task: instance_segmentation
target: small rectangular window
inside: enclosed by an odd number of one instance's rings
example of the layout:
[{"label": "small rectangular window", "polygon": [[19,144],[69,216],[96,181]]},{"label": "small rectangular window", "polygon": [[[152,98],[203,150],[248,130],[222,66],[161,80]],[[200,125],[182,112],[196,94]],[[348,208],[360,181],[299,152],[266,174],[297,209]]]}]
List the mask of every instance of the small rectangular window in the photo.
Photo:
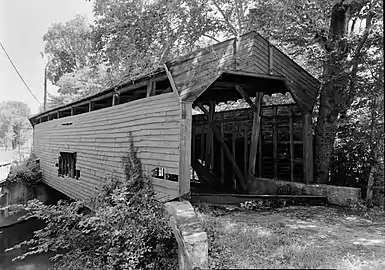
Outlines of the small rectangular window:
[{"label": "small rectangular window", "polygon": [[58,175],[63,177],[64,176],[70,177],[73,178],[78,178],[76,170],[76,153],[66,152],[60,152],[59,160],[58,165]]},{"label": "small rectangular window", "polygon": [[40,159],[36,159],[36,161],[35,159],[36,165],[40,171]]}]

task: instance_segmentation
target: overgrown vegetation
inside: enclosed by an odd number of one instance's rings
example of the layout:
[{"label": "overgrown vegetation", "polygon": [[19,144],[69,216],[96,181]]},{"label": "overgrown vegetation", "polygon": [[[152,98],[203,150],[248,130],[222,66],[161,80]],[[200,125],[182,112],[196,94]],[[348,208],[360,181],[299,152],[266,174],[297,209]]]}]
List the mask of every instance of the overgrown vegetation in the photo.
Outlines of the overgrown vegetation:
[{"label": "overgrown vegetation", "polygon": [[[48,77],[54,85],[58,86],[58,96],[50,96],[49,106],[61,105],[153,71],[160,67],[163,62],[230,37],[239,36],[251,30],[255,30],[294,59],[322,82],[317,104],[313,114],[313,120],[317,119],[315,130],[315,182],[360,187],[366,195],[366,185],[383,186],[384,158],[383,154],[384,114],[382,105],[384,101],[383,50],[383,2],[378,0],[340,0],[336,1],[320,0],[270,1],[226,0],[148,1],[144,0],[128,1],[96,0],[94,4],[94,23],[91,27],[83,16],[78,16],[69,22],[53,24],[43,38],[45,42],[45,55],[48,59]],[[264,97],[264,103],[268,104],[277,101],[283,103],[292,102],[292,96],[287,95]],[[218,110],[226,108],[236,109],[248,106],[243,100],[219,105]],[[373,195],[374,199],[383,201],[383,190]]]},{"label": "overgrown vegetation", "polygon": [[13,166],[12,166],[9,174],[7,178],[7,182],[10,186],[14,183],[20,183],[32,188],[37,186],[42,180],[42,172],[40,169],[40,165],[38,164],[36,154],[32,153],[28,158]]},{"label": "overgrown vegetation", "polygon": [[[263,208],[250,210],[247,205],[235,208],[230,211],[198,203],[195,207],[199,217],[208,235],[209,243],[209,257],[210,269],[319,269],[375,269],[379,270],[385,267],[383,256],[385,249],[385,239],[381,234],[385,220],[383,215],[372,215],[368,216],[360,215],[358,211],[353,212],[349,209],[318,206],[308,207],[288,207],[276,209],[272,208],[267,211]],[[379,234],[373,235],[373,229]]]},{"label": "overgrown vegetation", "polygon": [[9,148],[10,149],[14,150],[21,147],[25,143],[32,137],[32,131],[31,126],[27,118],[30,114],[30,109],[27,104],[20,101],[4,101],[0,103],[0,144],[6,152]]},{"label": "overgrown vegetation", "polygon": [[[40,253],[51,252],[57,255],[51,257],[55,264],[54,269],[157,269],[175,269],[177,265],[177,244],[165,218],[164,205],[155,200],[153,188],[148,178],[142,174],[141,164],[136,155],[131,137],[130,147],[122,160],[125,176],[125,181],[120,181],[114,177],[110,177],[97,195],[84,202],[69,202],[61,201],[56,205],[44,205],[37,201],[32,201],[27,209],[30,213],[27,217],[36,217],[46,222],[46,227],[36,232],[34,238],[18,245],[13,248],[21,248],[29,246],[28,251],[16,259],[23,259],[27,256]],[[86,206],[90,208],[91,212],[87,210]]]}]

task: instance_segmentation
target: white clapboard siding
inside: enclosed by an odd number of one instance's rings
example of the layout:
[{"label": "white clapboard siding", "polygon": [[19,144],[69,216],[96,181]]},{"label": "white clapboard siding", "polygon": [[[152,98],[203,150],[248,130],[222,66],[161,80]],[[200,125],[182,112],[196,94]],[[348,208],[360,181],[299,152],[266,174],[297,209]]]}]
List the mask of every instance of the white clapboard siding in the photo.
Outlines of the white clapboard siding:
[{"label": "white clapboard siding", "polygon": [[[180,115],[180,106],[178,97],[174,92],[161,95],[154,96],[107,108],[82,114],[49,121],[35,125],[34,130],[34,150],[40,160],[44,182],[74,199],[84,199],[94,194],[105,181],[106,177],[115,176],[123,179],[124,175],[121,162],[122,157],[126,152],[129,145],[128,132],[132,133],[137,154],[141,161],[143,170],[147,173],[157,167],[164,168],[167,173],[178,174],[179,165]],[[58,177],[58,169],[55,165],[61,152],[77,152],[76,169],[80,170],[80,176],[78,180],[67,177]],[[179,182],[155,179],[154,186],[157,196],[161,201],[177,197],[179,192]]]}]

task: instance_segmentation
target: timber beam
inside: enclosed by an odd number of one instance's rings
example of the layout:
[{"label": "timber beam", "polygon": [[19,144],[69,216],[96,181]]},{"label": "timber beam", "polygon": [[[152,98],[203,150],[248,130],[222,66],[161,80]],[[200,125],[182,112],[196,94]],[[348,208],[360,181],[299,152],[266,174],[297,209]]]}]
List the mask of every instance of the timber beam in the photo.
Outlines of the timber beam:
[{"label": "timber beam", "polygon": [[249,165],[248,174],[253,175],[255,175],[256,159],[259,139],[261,127],[261,119],[260,115],[261,109],[261,103],[263,95],[263,93],[259,92],[256,93],[256,97],[255,102],[254,104],[251,99],[241,86],[237,85],[236,84],[235,88],[249,105],[253,111],[254,112],[253,117],[253,122],[251,140],[249,155]]},{"label": "timber beam", "polygon": [[211,122],[209,117],[209,113],[205,107],[202,104],[198,103],[198,107],[208,116],[208,119],[209,125],[219,143],[220,143],[222,148],[223,148],[226,155],[229,159],[233,166],[235,175],[239,181],[243,189],[246,190],[247,186],[246,181],[242,173],[236,163],[236,161],[231,152],[225,143],[221,135],[221,133],[216,126],[214,122]]},{"label": "timber beam", "polygon": [[248,104],[252,109],[254,113],[258,113],[259,109],[260,110],[256,104],[254,104],[248,95],[241,86],[237,85],[235,87],[236,89],[241,95]]}]

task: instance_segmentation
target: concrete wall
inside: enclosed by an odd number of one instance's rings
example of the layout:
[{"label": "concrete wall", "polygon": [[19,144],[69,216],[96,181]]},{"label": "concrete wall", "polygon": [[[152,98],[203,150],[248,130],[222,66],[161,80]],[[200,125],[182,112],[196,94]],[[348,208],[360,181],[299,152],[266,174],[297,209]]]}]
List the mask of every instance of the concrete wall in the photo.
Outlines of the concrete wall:
[{"label": "concrete wall", "polygon": [[62,193],[54,189],[43,183],[41,183],[36,187],[33,188],[25,186],[23,183],[16,182],[10,184],[6,187],[2,187],[0,198],[0,208],[8,205],[25,203],[27,201],[35,198],[39,200],[44,203],[51,204],[55,203],[61,199],[67,199],[68,197]]},{"label": "concrete wall", "polygon": [[208,240],[207,235],[199,221],[191,204],[187,201],[183,201],[181,202],[169,202],[165,204],[167,213],[169,214],[169,222],[178,243],[179,249],[179,270],[208,269]]},{"label": "concrete wall", "polygon": [[313,184],[309,185],[304,184],[295,182],[291,182],[276,180],[277,188],[281,187],[290,186],[292,190],[295,189],[304,195],[309,195],[326,196],[328,203],[343,206],[347,206],[349,202],[359,202],[361,199],[361,192],[359,188],[345,187],[339,186],[325,185],[321,185],[323,184],[317,185]]}]

